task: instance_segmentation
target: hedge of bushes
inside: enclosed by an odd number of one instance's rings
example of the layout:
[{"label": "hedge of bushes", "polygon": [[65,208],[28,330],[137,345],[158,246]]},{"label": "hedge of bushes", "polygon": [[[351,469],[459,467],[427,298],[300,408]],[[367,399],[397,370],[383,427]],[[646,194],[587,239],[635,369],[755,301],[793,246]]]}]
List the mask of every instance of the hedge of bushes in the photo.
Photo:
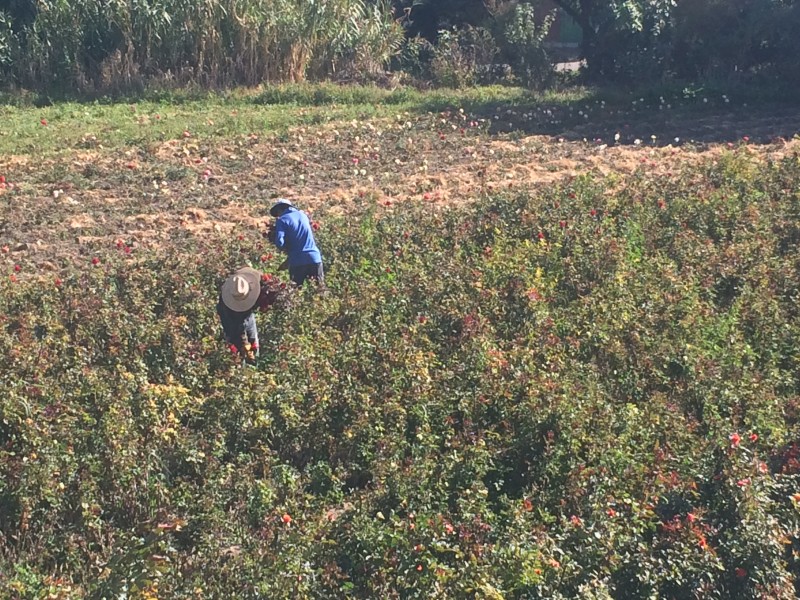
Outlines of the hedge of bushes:
[{"label": "hedge of bushes", "polygon": [[645,165],[629,180],[582,177],[548,189],[483,199],[470,208],[444,210],[433,204],[382,206],[366,198],[345,217],[320,215],[319,240],[328,261],[329,292],[286,290],[278,308],[259,317],[265,349],[257,368],[241,369],[220,341],[214,310],[218,284],[230,268],[249,259],[272,275],[279,258],[269,255],[258,232],[202,243],[187,237],[158,252],[115,247],[86,258],[86,267],[55,280],[24,273],[7,274],[0,284],[0,584],[9,598],[300,598],[794,598],[798,589],[800,481],[800,316],[799,311],[800,157],[762,164],[743,145],[710,163],[670,176],[654,176]]}]

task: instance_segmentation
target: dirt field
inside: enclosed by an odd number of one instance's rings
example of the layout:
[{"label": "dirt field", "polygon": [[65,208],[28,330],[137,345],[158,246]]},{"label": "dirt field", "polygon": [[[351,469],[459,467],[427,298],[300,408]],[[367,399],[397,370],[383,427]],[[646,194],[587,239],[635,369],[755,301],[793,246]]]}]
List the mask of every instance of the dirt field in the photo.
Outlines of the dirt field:
[{"label": "dirt field", "polygon": [[35,269],[56,270],[121,240],[133,247],[177,243],[188,238],[252,232],[264,224],[270,199],[282,195],[315,212],[346,211],[350,201],[365,196],[386,207],[409,201],[441,206],[473,201],[487,194],[545,185],[587,173],[628,175],[641,168],[666,174],[677,172],[684,163],[708,160],[733,148],[761,155],[766,160],[800,150],[800,141],[791,137],[800,130],[800,113],[785,110],[780,113],[738,111],[670,120],[662,112],[605,114],[604,118],[561,127],[558,120],[542,121],[543,109],[528,113],[519,109],[497,110],[489,114],[469,114],[458,111],[419,115],[407,114],[294,128],[283,134],[257,134],[197,140],[189,134],[150,145],[106,148],[89,133],[76,146],[42,158],[30,152],[0,157],[0,172],[7,180],[0,187],[0,200],[6,205],[0,223],[0,243],[6,267],[23,262]]}]

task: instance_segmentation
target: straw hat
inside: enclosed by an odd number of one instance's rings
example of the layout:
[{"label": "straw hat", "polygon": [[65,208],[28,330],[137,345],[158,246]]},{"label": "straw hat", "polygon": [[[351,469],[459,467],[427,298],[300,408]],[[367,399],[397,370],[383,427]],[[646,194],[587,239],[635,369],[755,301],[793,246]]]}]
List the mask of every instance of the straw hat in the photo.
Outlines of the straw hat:
[{"label": "straw hat", "polygon": [[260,272],[248,267],[244,267],[239,269],[226,279],[222,287],[221,294],[222,300],[226,307],[235,312],[246,312],[254,307],[260,295]]},{"label": "straw hat", "polygon": [[286,199],[282,198],[277,200],[270,210],[270,215],[274,217],[278,217],[278,211],[286,207],[294,207],[291,201]]}]

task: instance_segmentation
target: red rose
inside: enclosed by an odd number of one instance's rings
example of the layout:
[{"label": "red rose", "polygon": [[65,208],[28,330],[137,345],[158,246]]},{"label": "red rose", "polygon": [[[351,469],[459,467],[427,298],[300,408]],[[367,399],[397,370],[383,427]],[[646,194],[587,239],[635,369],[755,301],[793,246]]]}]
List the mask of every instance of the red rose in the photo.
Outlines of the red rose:
[{"label": "red rose", "polygon": [[731,446],[735,448],[739,446],[741,439],[740,435],[739,434],[734,432],[729,437],[730,443],[731,441]]},{"label": "red rose", "polygon": [[751,433],[749,437],[749,440],[754,443],[755,442],[759,439],[759,436],[755,433]]}]

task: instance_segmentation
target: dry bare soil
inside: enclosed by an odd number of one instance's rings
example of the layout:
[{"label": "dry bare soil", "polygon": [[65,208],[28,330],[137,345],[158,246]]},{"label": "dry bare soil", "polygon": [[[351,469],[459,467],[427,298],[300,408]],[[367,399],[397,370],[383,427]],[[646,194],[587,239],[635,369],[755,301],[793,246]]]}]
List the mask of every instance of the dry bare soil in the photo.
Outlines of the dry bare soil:
[{"label": "dry bare soil", "polygon": [[[401,208],[404,202],[427,203],[435,207],[474,201],[492,193],[539,186],[584,174],[629,175],[640,169],[668,175],[688,163],[711,160],[732,145],[743,145],[766,161],[797,151],[800,116],[797,111],[741,111],[674,118],[657,111],[638,115],[610,110],[602,118],[559,128],[561,122],[549,109],[498,109],[478,115],[454,108],[440,113],[405,113],[292,127],[282,132],[256,131],[225,136],[195,136],[190,123],[181,134],[151,142],[104,145],[95,123],[77,139],[59,147],[59,125],[43,121],[37,124],[56,148],[42,153],[26,148],[0,156],[0,201],[4,207],[0,221],[1,261],[6,270],[22,263],[27,274],[57,271],[75,262],[85,264],[87,255],[120,242],[133,248],[177,243],[189,236],[248,235],[265,223],[271,198],[285,196],[312,212],[345,211],[355,198],[369,198],[384,206]],[[130,117],[141,130],[162,126],[161,114],[144,114],[131,105]],[[209,127],[213,122],[197,114],[194,121]],[[580,110],[570,108],[571,116],[582,117]]]}]

